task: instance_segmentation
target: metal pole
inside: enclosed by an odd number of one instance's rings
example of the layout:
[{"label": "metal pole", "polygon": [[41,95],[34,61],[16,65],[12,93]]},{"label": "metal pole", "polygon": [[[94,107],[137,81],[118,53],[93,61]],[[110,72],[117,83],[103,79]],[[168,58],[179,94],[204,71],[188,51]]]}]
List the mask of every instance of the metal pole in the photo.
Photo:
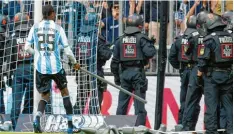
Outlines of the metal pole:
[{"label": "metal pole", "polygon": [[[122,22],[123,16],[123,9],[124,11],[123,6],[123,1],[119,1],[119,36],[121,36],[123,32],[123,20]],[[114,37],[114,36],[113,35],[113,37]]]},{"label": "metal pole", "polygon": [[158,69],[157,83],[156,94],[155,113],[155,120],[154,129],[156,130],[160,128],[160,126],[162,118],[162,113],[163,95],[164,86],[165,76],[165,71],[167,56],[167,31],[168,19],[169,1],[161,1],[160,10],[160,30],[159,47],[159,51],[158,62],[159,60]]},{"label": "metal pole", "polygon": [[102,81],[114,87],[127,94],[142,102],[146,104],[147,102],[147,101],[136,95],[122,88],[121,87],[114,84],[108,81],[101,77],[86,70],[82,68],[79,68],[79,70],[84,72]]},{"label": "metal pole", "polygon": [[[42,1],[40,0],[34,0],[34,24],[35,24],[41,21],[42,19]],[[36,88],[36,71],[34,67],[34,101],[33,103],[35,107],[34,106],[34,115],[35,114],[37,110],[38,109],[35,109],[36,108],[37,108],[39,102],[41,98],[41,97]]]},{"label": "metal pole", "polygon": [[223,14],[225,10],[225,1],[221,1],[221,13]]},{"label": "metal pole", "polygon": [[170,12],[169,10],[169,27],[170,31],[169,35],[170,33],[169,38],[169,44],[166,45],[171,45],[171,44],[173,41],[173,32],[174,34],[173,30],[174,31],[173,27],[174,17],[174,10],[173,12],[174,5],[174,1],[170,1],[169,8]]}]

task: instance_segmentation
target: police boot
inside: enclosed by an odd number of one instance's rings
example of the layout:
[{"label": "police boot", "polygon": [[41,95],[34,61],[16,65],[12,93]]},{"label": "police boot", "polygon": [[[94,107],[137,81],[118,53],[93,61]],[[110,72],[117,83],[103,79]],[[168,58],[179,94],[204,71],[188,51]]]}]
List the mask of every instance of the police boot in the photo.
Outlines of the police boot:
[{"label": "police boot", "polygon": [[175,132],[177,132],[182,131],[183,127],[183,125],[181,124],[179,124],[175,126]]}]

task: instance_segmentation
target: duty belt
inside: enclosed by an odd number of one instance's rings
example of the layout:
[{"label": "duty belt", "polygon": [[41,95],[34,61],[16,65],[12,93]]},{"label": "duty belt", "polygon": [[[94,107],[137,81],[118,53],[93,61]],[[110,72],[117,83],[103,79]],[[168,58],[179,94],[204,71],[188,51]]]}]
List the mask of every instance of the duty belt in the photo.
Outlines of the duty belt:
[{"label": "duty belt", "polygon": [[182,63],[182,67],[185,69],[193,69],[191,68],[195,67],[196,64],[194,63]]}]

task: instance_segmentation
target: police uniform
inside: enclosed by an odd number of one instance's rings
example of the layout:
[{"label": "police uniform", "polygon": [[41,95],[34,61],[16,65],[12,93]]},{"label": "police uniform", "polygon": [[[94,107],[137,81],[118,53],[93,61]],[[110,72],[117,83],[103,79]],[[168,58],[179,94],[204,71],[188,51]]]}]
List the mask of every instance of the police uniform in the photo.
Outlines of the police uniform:
[{"label": "police uniform", "polygon": [[175,38],[175,42],[173,43],[171,47],[170,52],[168,59],[170,63],[174,68],[179,69],[180,73],[181,81],[180,100],[180,108],[179,113],[178,124],[182,124],[183,114],[184,113],[186,96],[188,88],[189,83],[189,79],[191,71],[194,66],[194,62],[192,58],[192,54],[186,55],[186,53],[188,50],[188,36],[191,32],[195,32],[196,30],[191,28],[187,28],[184,34],[185,35],[180,36]]},{"label": "police uniform", "polygon": [[186,97],[184,114],[183,117],[183,123],[182,123],[184,132],[185,131],[190,131],[195,130],[196,124],[198,120],[200,109],[200,102],[203,92],[203,79],[201,78],[198,79],[197,74],[197,69],[198,71],[197,64],[197,58],[200,54],[198,52],[203,50],[200,50],[203,43],[203,36],[199,35],[200,34],[196,31],[195,31],[188,36],[188,49],[187,54],[192,55],[192,59],[194,63],[194,66],[191,71],[189,79],[188,89]]},{"label": "police uniform", "polygon": [[28,20],[27,15],[19,13],[15,15],[15,26],[15,30],[11,37],[10,36],[10,41],[7,43],[6,56],[8,62],[10,62],[10,70],[11,70],[13,74],[12,89],[12,103],[11,118],[14,131],[15,129],[19,115],[21,111],[21,105],[23,96],[25,93],[24,107],[23,114],[31,114],[33,111],[33,65],[32,67],[33,61],[33,57],[30,53],[25,52],[24,47],[29,30],[30,30],[31,24],[29,24],[27,18]]},{"label": "police uniform", "polygon": [[[154,42],[150,40],[146,35],[142,34],[140,30],[137,26],[141,24],[141,16],[134,14],[129,16],[127,22],[127,27],[125,31],[123,36],[121,36],[115,40],[114,44],[113,57],[111,63],[111,71],[114,75],[116,85],[119,85],[126,90],[132,92],[134,88],[134,93],[144,99],[145,99],[146,95],[147,87],[148,82],[145,75],[144,67],[148,62],[148,60],[154,56],[156,52],[154,45]],[[132,97],[120,91],[119,94],[117,111],[116,114],[119,115],[126,115],[129,101]],[[137,100],[134,100],[135,111],[135,115],[138,115],[137,120],[135,125],[145,125],[145,121],[147,113],[145,109],[145,105]],[[119,65],[121,66],[119,69]]]},{"label": "police uniform", "polygon": [[[110,59],[112,54],[112,51],[110,50],[110,46],[106,41],[106,40],[103,36],[99,35],[98,39],[97,56],[97,75],[104,78],[104,73],[103,66],[105,65],[106,61]],[[99,80],[97,80],[98,91],[98,95],[99,105],[101,109],[101,105],[103,98],[103,93],[107,88],[107,84]]]},{"label": "police uniform", "polygon": [[[73,50],[76,58],[77,62],[79,62],[80,66],[93,73],[96,73],[96,68],[97,60],[96,56],[97,42],[98,38],[97,37],[97,29],[95,25],[97,20],[97,15],[92,13],[88,13],[85,17],[84,24],[80,29],[80,33],[77,37],[77,42],[75,45]],[[83,72],[78,72],[77,70],[76,75],[76,81],[79,86],[77,88],[77,100],[74,109],[75,114],[82,114],[84,110],[86,103],[88,100],[88,96],[93,97],[95,97],[97,93],[96,94],[96,90],[89,91],[91,90],[89,89],[96,89],[96,80],[94,77],[90,77],[90,76]],[[95,100],[97,99],[93,99],[89,102],[92,107],[91,106],[88,113],[97,114],[99,113],[99,109],[96,109],[99,107],[93,107],[98,105],[99,103]]]},{"label": "police uniform", "polygon": [[7,17],[1,14],[0,15],[0,23],[1,21],[0,26],[0,49],[1,47],[0,52],[0,73],[1,71],[0,76],[0,114],[5,114],[4,96],[3,92],[5,89],[5,84],[3,78],[4,71],[6,71],[6,66],[4,67],[2,66],[6,65],[4,61],[4,50],[6,42],[5,40],[6,38],[5,34],[6,30],[7,26],[6,28],[7,22]]},{"label": "police uniform", "polygon": [[233,54],[233,38],[228,32],[222,31],[226,25],[222,22],[221,18],[213,14],[209,14],[208,19],[207,17],[206,23],[209,34],[203,39],[204,45],[202,46],[202,50],[200,50],[200,55],[198,58],[198,67],[199,71],[203,73],[204,81],[204,87],[205,103],[207,107],[204,120],[207,134],[213,133],[217,133],[218,125],[219,121],[218,116],[220,102],[224,108],[226,112],[227,121],[226,130],[229,134],[233,133],[233,101],[232,103],[233,97],[233,78],[232,74]]}]

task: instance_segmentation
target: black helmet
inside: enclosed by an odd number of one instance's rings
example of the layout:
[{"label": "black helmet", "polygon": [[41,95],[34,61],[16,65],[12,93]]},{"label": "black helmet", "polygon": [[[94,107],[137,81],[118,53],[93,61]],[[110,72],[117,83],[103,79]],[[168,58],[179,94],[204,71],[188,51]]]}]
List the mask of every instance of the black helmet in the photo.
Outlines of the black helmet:
[{"label": "black helmet", "polygon": [[196,28],[196,17],[197,16],[193,15],[191,16],[190,16],[186,23],[187,24],[187,28],[184,33],[186,35],[188,35],[192,33],[197,31]]},{"label": "black helmet", "polygon": [[193,15],[189,17],[187,21],[187,26],[188,28],[192,28],[196,29],[196,17],[197,16]]},{"label": "black helmet", "polygon": [[227,29],[233,29],[233,11],[227,11],[223,13],[222,17],[225,23],[226,21],[227,24]]},{"label": "black helmet", "polygon": [[200,35],[205,36],[207,33],[207,29],[206,20],[208,16],[209,13],[207,11],[203,11],[197,14],[196,23],[196,27]]},{"label": "black helmet", "polygon": [[217,27],[224,27],[222,28],[226,27],[226,25],[224,21],[222,20],[221,16],[217,15],[218,14],[209,13],[207,18],[206,23],[208,30],[211,30]]},{"label": "black helmet", "polygon": [[129,16],[128,16],[126,24],[128,25],[126,26],[131,26],[136,27],[141,26],[139,25],[143,26],[143,19],[140,15],[133,13],[135,14],[133,14]]},{"label": "black helmet", "polygon": [[14,16],[15,30],[26,31],[30,28],[29,23],[29,15],[25,13],[18,13]]},{"label": "black helmet", "polygon": [[96,24],[97,26],[98,19],[98,15],[96,13],[92,12],[88,13],[87,13],[84,18],[83,21],[83,23],[80,29],[80,30],[82,33],[86,33],[97,29]]},{"label": "black helmet", "polygon": [[8,21],[6,20],[8,20],[6,16],[1,14],[0,15],[0,33],[2,33],[6,32],[7,25]]}]

